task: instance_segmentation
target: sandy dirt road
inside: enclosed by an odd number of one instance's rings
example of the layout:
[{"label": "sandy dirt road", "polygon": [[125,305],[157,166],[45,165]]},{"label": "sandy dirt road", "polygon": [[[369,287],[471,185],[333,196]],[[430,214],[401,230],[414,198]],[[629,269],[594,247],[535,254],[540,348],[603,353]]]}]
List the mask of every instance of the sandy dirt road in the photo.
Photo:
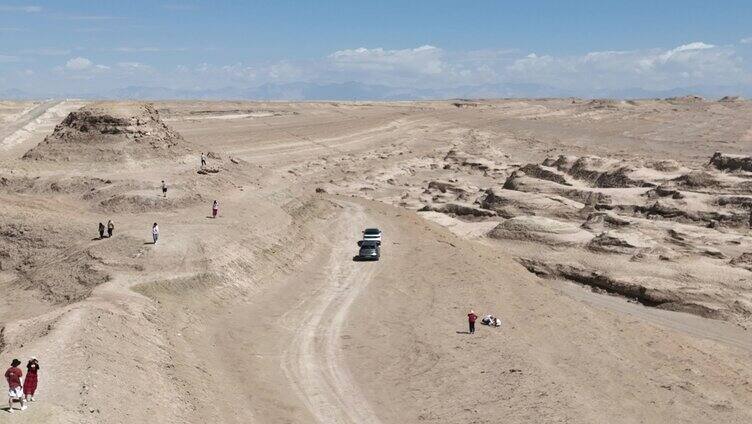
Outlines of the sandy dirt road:
[{"label": "sandy dirt road", "polygon": [[344,361],[341,346],[343,326],[349,318],[349,310],[354,300],[372,280],[376,264],[366,264],[347,260],[354,250],[352,243],[353,236],[359,233],[364,222],[368,222],[360,205],[349,204],[346,208],[351,210],[346,213],[347,218],[341,221],[343,228],[336,233],[345,239],[336,240],[329,261],[323,268],[327,278],[324,284],[313,297],[296,308],[292,308],[281,317],[283,321],[300,320],[301,324],[297,329],[289,348],[282,352],[282,368],[299,395],[318,423],[379,423],[377,416],[354,382]]},{"label": "sandy dirt road", "polygon": [[19,130],[33,120],[38,118],[50,108],[60,103],[60,101],[52,100],[47,100],[49,101],[42,102],[36,106],[22,114],[14,121],[7,123],[0,128],[0,143],[7,137]]},{"label": "sandy dirt road", "polygon": [[0,157],[6,158],[19,156],[38,143],[70,112],[83,106],[87,102],[71,100],[49,100],[41,103],[26,113],[20,116],[13,122],[8,123],[0,128]]}]

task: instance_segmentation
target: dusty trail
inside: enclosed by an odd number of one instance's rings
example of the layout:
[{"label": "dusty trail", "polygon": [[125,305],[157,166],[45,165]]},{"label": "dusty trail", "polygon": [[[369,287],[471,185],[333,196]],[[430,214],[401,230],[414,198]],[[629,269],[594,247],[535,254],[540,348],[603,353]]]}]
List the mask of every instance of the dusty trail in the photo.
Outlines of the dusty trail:
[{"label": "dusty trail", "polygon": [[353,301],[372,279],[376,264],[365,264],[348,260],[352,253],[346,234],[358,234],[365,217],[362,206],[347,204],[346,219],[340,225],[340,242],[335,243],[325,270],[326,281],[313,297],[298,307],[290,310],[283,318],[294,315],[301,318],[302,325],[298,327],[290,347],[282,353],[282,367],[290,383],[315,419],[321,423],[376,423],[380,422],[343,364],[341,347],[342,329]]},{"label": "dusty trail", "polygon": [[0,159],[6,159],[17,158],[24,154],[28,149],[34,146],[53,130],[53,128],[71,112],[85,105],[84,101],[65,100],[61,101],[46,101],[24,114],[15,122],[0,128]]},{"label": "dusty trail", "polygon": [[41,103],[24,114],[20,116],[18,120],[0,128],[0,144],[2,144],[7,137],[26,126],[27,124],[43,115],[47,110],[63,102],[54,100],[50,100]]}]

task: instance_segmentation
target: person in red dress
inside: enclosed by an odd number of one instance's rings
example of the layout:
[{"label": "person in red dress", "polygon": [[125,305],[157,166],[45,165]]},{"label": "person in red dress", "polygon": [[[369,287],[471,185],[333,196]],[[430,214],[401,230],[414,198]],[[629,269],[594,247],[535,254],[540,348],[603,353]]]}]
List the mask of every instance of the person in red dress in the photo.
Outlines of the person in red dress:
[{"label": "person in red dress", "polygon": [[26,408],[21,385],[22,370],[17,366],[22,363],[17,359],[13,359],[10,367],[5,373],[5,377],[9,387],[8,396],[9,394],[9,413],[13,413],[13,401],[18,399],[21,403],[21,410],[25,410]]},{"label": "person in red dress", "polygon": [[31,357],[27,364],[27,374],[23,386],[23,391],[26,401],[35,401],[34,396],[35,392],[37,388],[39,366],[37,358]]},{"label": "person in red dress", "polygon": [[474,334],[475,330],[475,323],[478,317],[472,309],[468,315],[469,331],[470,334]]}]

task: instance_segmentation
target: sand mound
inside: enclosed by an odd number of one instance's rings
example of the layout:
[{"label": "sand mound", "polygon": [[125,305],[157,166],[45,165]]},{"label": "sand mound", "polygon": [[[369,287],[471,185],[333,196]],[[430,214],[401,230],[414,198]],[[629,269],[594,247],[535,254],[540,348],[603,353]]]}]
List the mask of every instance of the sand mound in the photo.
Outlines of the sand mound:
[{"label": "sand mound", "polygon": [[701,171],[694,171],[676,178],[672,180],[676,185],[695,189],[702,188],[710,188],[722,186],[722,182],[715,176],[707,172]]},{"label": "sand mound", "polygon": [[725,96],[718,100],[720,102],[737,102],[741,100],[740,96]]},{"label": "sand mound", "polygon": [[519,262],[531,272],[543,278],[556,279],[565,279],[611,293],[634,299],[643,304],[664,309],[688,312],[711,318],[722,318],[725,312],[722,305],[716,305],[704,304],[699,300],[703,298],[703,293],[696,294],[694,299],[687,299],[681,296],[676,292],[675,285],[671,280],[657,277],[628,275],[613,275],[609,273],[572,264],[552,263],[522,258]]},{"label": "sand mound", "polygon": [[36,194],[68,194],[89,193],[96,189],[111,184],[111,181],[99,178],[94,178],[79,176],[47,178],[31,177],[0,176],[0,191],[7,193]]},{"label": "sand mound", "polygon": [[635,253],[639,250],[653,248],[657,244],[644,235],[634,231],[608,231],[602,233],[591,240],[588,244],[588,248],[595,251],[610,253],[629,254]]},{"label": "sand mound", "polygon": [[184,139],[162,121],[157,111],[151,104],[135,103],[98,103],[70,113],[42,142],[22,156],[26,160],[119,162],[130,159],[142,159],[172,156],[176,153],[186,153]]},{"label": "sand mound", "polygon": [[70,245],[70,241],[79,238],[84,229],[67,226],[60,226],[48,221],[39,221],[22,217],[10,218],[4,217],[0,223],[0,271],[14,271],[17,285],[26,289],[39,290],[44,298],[53,302],[67,303],[86,298],[94,287],[108,280],[108,275],[97,269],[97,255],[89,248],[77,248]]},{"label": "sand mound", "polygon": [[194,193],[171,193],[169,197],[165,198],[151,192],[129,192],[116,194],[103,200],[99,203],[99,207],[104,211],[111,212],[122,212],[133,213],[180,209],[198,204],[202,202],[209,202],[205,198],[198,194]]},{"label": "sand mound", "polygon": [[730,261],[730,265],[742,268],[752,272],[752,253],[745,253],[735,258]]},{"label": "sand mound", "polygon": [[[611,159],[594,156],[582,156],[582,157],[562,155],[555,159],[549,157],[543,162],[543,166],[551,167],[569,175],[574,178],[585,182],[594,187],[603,188],[619,188],[638,187],[654,185],[651,181],[645,180],[639,176],[638,168],[615,159]],[[532,169],[529,165],[522,169],[526,172]]]},{"label": "sand mound", "polygon": [[563,174],[557,170],[543,165],[531,164],[527,164],[519,169],[527,175],[540,179],[555,182],[564,185],[571,185]]},{"label": "sand mound", "polygon": [[578,211],[584,207],[584,204],[556,195],[547,195],[510,190],[499,188],[487,189],[485,197],[481,198],[481,206],[485,209],[496,211],[501,216],[507,218],[524,215],[546,215],[554,217],[571,218],[577,215]]},{"label": "sand mound", "polygon": [[503,188],[508,190],[512,190],[531,193],[548,194],[552,194],[566,198],[579,203],[592,205],[597,204],[611,204],[612,200],[608,194],[588,188],[578,188],[559,184],[552,181],[539,179],[527,176],[523,171],[515,171],[505,182]]},{"label": "sand mound", "polygon": [[647,167],[653,169],[663,172],[674,172],[679,170],[683,167],[677,161],[669,159],[665,159],[663,160],[659,160],[647,163]]},{"label": "sand mound", "polygon": [[617,109],[621,102],[617,100],[611,99],[594,99],[585,104],[588,109]]},{"label": "sand mound", "polygon": [[684,96],[674,97],[670,97],[665,99],[667,102],[680,104],[689,103],[700,103],[705,101],[703,97],[695,95],[686,95]]},{"label": "sand mound", "polygon": [[419,210],[425,212],[429,211],[438,212],[452,215],[461,216],[490,217],[497,215],[494,211],[481,208],[473,205],[458,203],[449,203],[441,205],[427,205]]},{"label": "sand mound", "polygon": [[710,160],[710,165],[714,166],[717,169],[724,171],[743,171],[752,172],[752,156],[724,154],[717,151]]},{"label": "sand mound", "polygon": [[606,211],[604,212],[600,211],[591,213],[587,216],[586,220],[582,225],[582,227],[591,231],[604,231],[608,229],[618,228],[632,225],[631,221],[611,211]]},{"label": "sand mound", "polygon": [[540,243],[556,245],[580,245],[588,243],[594,236],[589,232],[570,224],[543,217],[535,216],[521,216],[506,220],[494,228],[488,235],[493,238],[535,241]]}]

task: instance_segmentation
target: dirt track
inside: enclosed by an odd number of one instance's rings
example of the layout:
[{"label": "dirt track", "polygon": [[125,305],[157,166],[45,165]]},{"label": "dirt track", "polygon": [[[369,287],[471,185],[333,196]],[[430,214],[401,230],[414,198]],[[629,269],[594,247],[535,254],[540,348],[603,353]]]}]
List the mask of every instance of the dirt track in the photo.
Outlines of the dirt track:
[{"label": "dirt track", "polygon": [[[727,125],[733,113],[746,117],[746,103],[719,111],[716,105],[676,112],[661,103],[623,110],[589,109],[563,102],[509,102],[464,111],[442,103],[348,104],[264,104],[184,102],[157,104],[161,117],[184,138],[179,155],[146,156],[150,150],[134,150],[127,163],[94,161],[62,151],[70,160],[47,160],[56,150],[41,151],[41,160],[19,160],[24,151],[4,151],[3,224],[14,229],[1,239],[23,255],[3,257],[0,287],[11,295],[0,302],[5,344],[2,357],[37,355],[42,363],[39,401],[23,414],[25,422],[315,422],[324,423],[461,422],[564,422],[571,423],[748,422],[752,419],[748,338],[742,326],[628,304],[614,297],[559,289],[555,281],[542,281],[520,264],[519,258],[577,259],[612,270],[624,265],[647,271],[660,269],[662,279],[690,284],[728,267],[728,253],[745,248],[744,234],[737,228],[713,230],[686,221],[671,227],[683,237],[681,249],[692,248],[691,228],[724,251],[697,259],[652,260],[652,250],[635,258],[528,240],[486,238],[500,218],[417,211],[412,202],[472,202],[472,186],[507,177],[524,163],[565,152],[620,156],[625,134],[610,135],[603,118],[631,128],[629,146],[645,157],[669,150],[682,165],[695,166],[721,144],[736,154],[744,148],[716,140],[749,130]],[[361,229],[376,225],[386,232],[381,262],[353,262]],[[502,328],[480,327],[476,336],[464,334],[468,309],[501,317]],[[744,297],[743,284],[721,284],[704,293],[702,301],[716,308],[733,291]],[[549,208],[542,193],[524,193],[545,206],[534,213],[580,220],[582,216]],[[113,239],[95,240],[95,223],[112,218],[117,225]],[[693,140],[685,150],[644,141],[680,136]],[[628,120],[668,121],[671,116],[700,122],[695,127],[669,123],[639,126]],[[198,175],[198,152],[209,152],[214,174]],[[149,244],[149,227],[156,220],[163,230],[158,245]],[[85,288],[75,284],[99,273],[109,278]],[[207,217],[212,199],[220,200],[220,218]],[[609,192],[634,199],[640,188]],[[169,183],[167,199],[157,190],[162,179]],[[705,113],[722,115],[721,129]],[[648,220],[634,219],[633,227],[642,228]],[[576,180],[567,189],[588,189]],[[734,279],[749,272],[734,267]],[[499,158],[493,166],[477,158]],[[453,148],[469,158],[447,154]],[[521,189],[532,181],[518,178]],[[557,197],[557,206],[573,204]]]}]

